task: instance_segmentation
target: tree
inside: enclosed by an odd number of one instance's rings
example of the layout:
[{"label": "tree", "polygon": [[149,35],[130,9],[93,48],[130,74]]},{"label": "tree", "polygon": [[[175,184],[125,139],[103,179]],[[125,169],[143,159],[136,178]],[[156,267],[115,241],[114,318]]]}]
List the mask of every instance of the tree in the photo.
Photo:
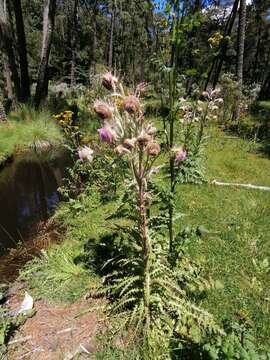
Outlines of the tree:
[{"label": "tree", "polygon": [[74,0],[74,6],[73,13],[72,26],[71,45],[71,65],[70,84],[71,88],[74,88],[76,84],[76,51],[77,37],[78,17],[78,0]]},{"label": "tree", "polygon": [[264,82],[263,82],[261,90],[259,94],[259,100],[269,100],[270,98],[270,71],[269,71],[266,76]]},{"label": "tree", "polygon": [[211,67],[208,73],[207,81],[206,81],[205,85],[205,89],[206,89],[211,79],[213,73],[214,73],[213,78],[213,88],[215,88],[218,82],[222,69],[223,64],[226,54],[228,47],[228,40],[231,35],[236,16],[239,3],[239,0],[235,0],[232,8],[230,16],[228,18],[224,31],[223,39],[220,44],[220,48],[219,49],[218,54],[214,59]]},{"label": "tree", "polygon": [[48,66],[51,48],[52,42],[52,36],[54,29],[55,18],[56,8],[56,0],[45,0],[44,6],[43,21],[43,38],[42,43],[41,58],[39,67],[37,84],[35,96],[35,106],[39,108],[41,101],[45,99],[47,95],[48,91]]},{"label": "tree", "polygon": [[28,66],[27,53],[25,33],[23,17],[22,11],[21,0],[13,0],[13,7],[15,15],[17,35],[17,46],[19,55],[20,71],[20,96],[19,101],[25,102],[29,100],[30,96],[30,82],[28,70]]},{"label": "tree", "polygon": [[111,26],[110,33],[109,50],[108,62],[108,66],[112,71],[113,63],[113,46],[114,38],[115,20],[116,4],[116,0],[114,0],[112,5],[111,18]]},{"label": "tree", "polygon": [[[12,34],[12,30],[8,21],[7,12],[7,5],[6,0],[0,0],[0,47],[4,55],[4,68],[6,76],[7,86],[11,92],[12,88],[12,101],[16,101],[19,97],[20,93],[20,81],[17,69],[16,62],[16,58],[13,46],[14,40]],[[12,84],[9,82],[12,81]]]},{"label": "tree", "polygon": [[7,121],[7,119],[4,107],[1,101],[0,102],[0,122],[5,121]]},{"label": "tree", "polygon": [[238,46],[237,67],[237,78],[239,89],[240,95],[237,102],[236,108],[234,114],[234,120],[238,120],[239,119],[240,111],[240,103],[243,85],[243,72],[244,52],[245,40],[246,18],[246,0],[240,0],[239,18],[238,33]]}]

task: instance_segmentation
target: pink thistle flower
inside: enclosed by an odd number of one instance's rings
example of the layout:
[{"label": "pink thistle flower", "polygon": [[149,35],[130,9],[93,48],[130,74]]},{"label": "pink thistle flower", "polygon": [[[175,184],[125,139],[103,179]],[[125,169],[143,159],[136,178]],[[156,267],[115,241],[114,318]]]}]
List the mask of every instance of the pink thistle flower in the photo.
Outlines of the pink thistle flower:
[{"label": "pink thistle flower", "polygon": [[137,138],[137,142],[138,142],[140,146],[144,146],[148,144],[152,139],[150,135],[147,134],[145,130],[142,130],[140,134]]},{"label": "pink thistle flower", "polygon": [[187,157],[187,153],[186,150],[185,150],[181,148],[180,148],[178,152],[175,153],[175,162],[180,162],[184,161]]},{"label": "pink thistle flower", "polygon": [[88,146],[84,146],[84,147],[78,150],[78,155],[80,160],[82,161],[86,161],[86,160],[90,162],[94,161],[93,160],[93,155],[94,151],[90,148]]},{"label": "pink thistle flower", "polygon": [[113,108],[106,103],[106,102],[98,100],[96,100],[93,107],[94,110],[100,118],[105,119],[111,119],[113,114]]},{"label": "pink thistle flower", "polygon": [[159,144],[155,142],[152,142],[148,144],[146,149],[148,154],[151,156],[157,156],[160,152],[160,146]]},{"label": "pink thistle flower", "polygon": [[130,149],[134,148],[136,142],[136,138],[133,138],[131,139],[128,138],[124,140],[123,144],[125,148]]},{"label": "pink thistle flower", "polygon": [[133,114],[139,112],[140,108],[140,104],[139,100],[136,96],[132,95],[128,96],[124,99],[124,108],[128,113]]},{"label": "pink thistle flower", "polygon": [[97,130],[100,136],[101,141],[111,144],[116,138],[116,136],[115,132],[110,125],[106,124],[101,128]]},{"label": "pink thistle flower", "polygon": [[175,146],[177,147],[173,147],[171,151],[172,155],[173,159],[174,157],[175,162],[181,162],[185,160],[187,156],[187,154],[186,149],[185,151],[182,147],[178,146]]},{"label": "pink thistle flower", "polygon": [[118,79],[114,76],[113,76],[111,72],[107,72],[109,73],[104,74],[102,78],[102,85],[108,90],[114,90],[118,82]]}]

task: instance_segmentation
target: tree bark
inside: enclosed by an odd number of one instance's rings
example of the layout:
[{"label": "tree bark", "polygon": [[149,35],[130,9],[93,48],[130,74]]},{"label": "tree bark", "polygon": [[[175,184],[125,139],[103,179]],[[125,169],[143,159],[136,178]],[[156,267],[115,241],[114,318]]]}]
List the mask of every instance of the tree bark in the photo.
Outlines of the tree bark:
[{"label": "tree bark", "polygon": [[17,43],[18,48],[20,67],[20,101],[25,102],[29,101],[30,95],[30,82],[28,70],[27,50],[26,43],[24,24],[22,11],[21,0],[13,0],[13,6],[15,15],[16,25],[17,37],[18,45]]},{"label": "tree bark", "polygon": [[56,0],[45,0],[43,18],[43,37],[42,44],[41,59],[39,67],[37,84],[35,96],[35,107],[38,108],[41,102],[47,97],[48,91],[48,67],[51,48],[52,40],[52,36],[54,29],[55,16],[56,8]]},{"label": "tree bark", "polygon": [[259,95],[258,99],[261,100],[269,100],[270,98],[270,72],[269,72],[266,77],[262,85]]},{"label": "tree bark", "polygon": [[4,77],[6,84],[6,93],[8,98],[12,103],[13,101],[15,96],[13,90],[11,75],[8,63],[8,61],[5,54],[3,52],[1,55],[3,67],[3,71]]},{"label": "tree bark", "polygon": [[233,118],[235,119],[233,120],[238,120],[240,115],[240,104],[242,92],[243,84],[243,72],[244,52],[245,40],[246,18],[246,0],[240,0],[239,18],[238,35],[238,47],[237,68],[237,78],[239,89],[240,95],[237,100],[237,103]]},{"label": "tree bark", "polygon": [[[12,89],[14,86],[14,96],[12,100],[15,101],[19,98],[20,92],[20,81],[17,69],[16,60],[15,54],[13,46],[14,40],[13,42],[12,31],[10,25],[7,18],[6,0],[0,0],[0,48],[2,49],[4,56],[6,60],[5,64],[4,62],[7,84],[10,88],[10,80],[11,78],[12,84]],[[9,74],[10,78],[8,78]]]},{"label": "tree bark", "polygon": [[109,49],[108,66],[110,70],[112,70],[113,64],[113,47],[114,35],[115,19],[116,3],[114,0],[113,7],[111,17],[111,25],[110,36]]},{"label": "tree bark", "polygon": [[0,122],[7,121],[6,113],[2,102],[0,100]]},{"label": "tree bark", "polygon": [[76,51],[77,37],[78,17],[78,0],[75,0],[74,3],[73,16],[72,23],[72,27],[71,46],[71,67],[70,82],[70,86],[73,90],[74,89],[76,85]]}]

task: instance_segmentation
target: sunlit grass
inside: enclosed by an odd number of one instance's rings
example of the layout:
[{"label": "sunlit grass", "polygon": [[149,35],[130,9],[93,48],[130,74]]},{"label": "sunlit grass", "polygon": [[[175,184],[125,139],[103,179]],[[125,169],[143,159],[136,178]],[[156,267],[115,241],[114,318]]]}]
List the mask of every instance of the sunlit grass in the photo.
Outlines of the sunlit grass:
[{"label": "sunlit grass", "polygon": [[[178,185],[176,201],[177,211],[184,215],[176,223],[176,232],[186,227],[203,225],[210,233],[189,243],[187,251],[192,259],[196,260],[201,264],[203,275],[223,282],[223,288],[206,293],[201,300],[202,306],[214,314],[217,319],[237,320],[237,314],[242,308],[247,311],[256,336],[261,345],[266,346],[270,345],[269,326],[270,309],[269,268],[261,266],[266,258],[270,261],[270,192],[232,187],[221,187],[205,183],[201,185]],[[83,262],[76,262],[85,252],[86,245],[100,239],[103,235],[113,231],[114,219],[108,221],[108,217],[115,209],[115,202],[100,204],[93,190],[89,189],[75,201],[63,204],[56,215],[57,219],[66,226],[65,243],[48,251],[48,259],[43,258],[40,268],[41,275],[27,280],[46,298],[54,300],[69,299],[73,300],[85,292],[93,280],[93,274],[85,268]],[[216,179],[222,181],[270,185],[270,160],[260,152],[260,146],[251,142],[232,137],[211,126],[207,132],[209,136],[204,158],[205,174],[208,180]],[[58,278],[62,267],[67,266],[72,274],[67,282],[59,283]],[[73,263],[62,264],[65,258],[65,252]],[[165,161],[166,156],[161,156],[159,162]],[[78,277],[85,280],[76,283]],[[61,296],[53,296],[61,291]]]},{"label": "sunlit grass", "polygon": [[[270,246],[270,192],[231,187],[224,187],[205,184],[201,185],[179,185],[177,195],[177,210],[185,215],[176,225],[179,230],[188,225],[203,225],[210,231],[209,235],[189,245],[189,254],[200,262],[206,276],[210,276],[223,282],[224,289],[208,293],[203,301],[203,306],[208,308],[219,319],[226,318],[235,319],[239,310],[243,309],[247,310],[257,336],[263,346],[270,343],[270,328],[268,320],[270,316],[270,300],[269,277],[270,267],[263,269],[262,266],[264,259],[268,259],[270,264],[269,250]],[[270,160],[261,154],[257,145],[237,138],[231,138],[216,129],[212,129],[206,151],[205,169],[207,178],[231,182],[249,183],[270,186]]]},{"label": "sunlit grass", "polygon": [[22,152],[29,149],[31,145],[38,141],[45,141],[50,143],[52,147],[60,145],[64,143],[64,138],[58,126],[53,121],[49,113],[42,111],[37,112],[37,111],[23,107],[22,109],[10,114],[8,123],[0,123],[0,162],[2,162],[8,157],[19,152]]}]

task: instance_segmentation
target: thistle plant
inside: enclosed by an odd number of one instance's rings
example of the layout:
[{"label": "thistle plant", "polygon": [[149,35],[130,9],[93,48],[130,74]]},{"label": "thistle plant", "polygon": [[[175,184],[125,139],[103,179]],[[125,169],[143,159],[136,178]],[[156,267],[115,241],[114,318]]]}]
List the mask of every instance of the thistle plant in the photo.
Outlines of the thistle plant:
[{"label": "thistle plant", "polygon": [[130,170],[131,182],[130,184],[134,189],[136,196],[138,219],[137,227],[142,251],[143,265],[143,281],[144,285],[143,292],[143,298],[145,321],[146,328],[149,329],[150,295],[150,275],[152,244],[148,234],[147,213],[147,208],[149,203],[150,197],[148,190],[148,183],[153,167],[155,161],[160,152],[160,146],[155,140],[156,128],[146,121],[142,109],[142,105],[140,99],[140,95],[144,87],[143,84],[139,84],[134,94],[126,94],[122,85],[115,76],[109,73],[104,75],[103,79],[103,83],[106,88],[111,91],[110,100],[106,101],[97,100],[94,104],[94,110],[104,122],[102,127],[98,129],[101,140],[109,144],[113,147],[117,156],[125,156]]},{"label": "thistle plant", "polygon": [[[194,305],[188,298],[189,285],[194,280],[191,274],[195,273],[191,267],[179,267],[177,271],[172,270],[168,259],[168,243],[162,234],[156,232],[154,227],[150,227],[149,210],[154,194],[150,191],[149,182],[151,177],[156,171],[154,164],[160,152],[160,145],[155,141],[156,128],[144,118],[141,96],[145,85],[140,83],[133,94],[127,93],[121,83],[112,74],[108,73],[103,78],[103,84],[110,91],[110,95],[104,100],[96,100],[93,106],[96,113],[102,121],[102,126],[97,130],[101,140],[113,148],[116,156],[124,157],[128,165],[125,184],[131,195],[128,199],[130,203],[131,212],[130,217],[136,221],[136,226],[126,231],[129,237],[129,251],[116,260],[110,259],[104,266],[114,263],[114,270],[106,276],[106,280],[109,285],[109,289],[115,300],[112,305],[112,311],[125,316],[122,325],[128,328],[135,335],[143,337],[145,353],[144,358],[157,358],[162,354],[168,356],[170,344],[173,336],[183,336],[183,327],[188,324],[189,329],[196,327],[199,332],[203,329],[210,332],[220,332],[211,315]],[[186,155],[185,150],[181,148],[174,148],[174,161],[179,162],[183,161]],[[189,336],[192,332],[188,331],[184,336]]]}]

